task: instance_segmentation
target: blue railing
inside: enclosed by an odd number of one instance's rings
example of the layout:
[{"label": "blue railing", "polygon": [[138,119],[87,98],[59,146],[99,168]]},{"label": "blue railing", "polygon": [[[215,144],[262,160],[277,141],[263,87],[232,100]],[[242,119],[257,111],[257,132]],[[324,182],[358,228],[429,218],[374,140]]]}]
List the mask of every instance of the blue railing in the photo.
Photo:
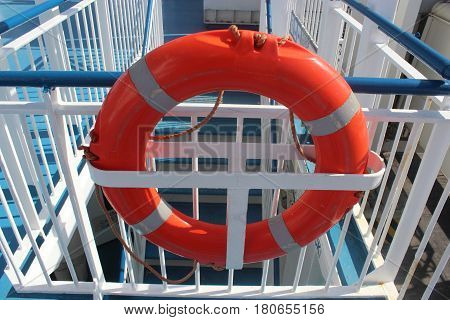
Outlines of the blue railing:
[{"label": "blue railing", "polygon": [[272,22],[271,5],[271,0],[266,0],[266,13],[267,29],[267,33],[271,34],[272,32]]},{"label": "blue railing", "polygon": [[428,45],[410,33],[403,30],[387,19],[356,0],[342,0],[346,3],[374,22],[382,32],[403,46],[415,56],[421,60],[446,79],[450,79],[450,60]]},{"label": "blue railing", "polygon": [[142,57],[145,56],[146,52],[146,49],[148,45],[149,30],[151,22],[152,14],[152,10],[153,0],[148,0],[147,6],[146,19],[145,21],[144,36],[142,48]]},{"label": "blue railing", "polygon": [[[0,71],[0,87],[26,86],[31,87],[112,87],[116,81],[122,74],[121,72],[71,71]],[[435,96],[450,95],[450,81],[446,80],[433,80],[399,79],[367,78],[353,77],[345,77],[354,92],[358,93],[373,94],[391,94],[412,95]]]},{"label": "blue railing", "polygon": [[1,34],[22,24],[38,16],[46,11],[55,7],[68,0],[50,0],[38,5],[37,5],[3,21],[0,22],[0,34]]}]

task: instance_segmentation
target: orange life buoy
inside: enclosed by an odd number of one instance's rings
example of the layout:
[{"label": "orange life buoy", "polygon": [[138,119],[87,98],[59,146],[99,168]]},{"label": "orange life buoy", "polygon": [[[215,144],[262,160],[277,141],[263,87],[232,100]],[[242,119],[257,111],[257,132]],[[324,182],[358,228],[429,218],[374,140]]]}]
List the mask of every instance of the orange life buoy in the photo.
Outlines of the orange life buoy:
[{"label": "orange life buoy", "polygon": [[[103,104],[93,131],[96,139],[91,142],[90,150],[99,157],[91,163],[96,168],[106,170],[146,171],[145,156],[146,136],[169,110],[180,102],[199,94],[223,90],[247,91],[272,98],[291,109],[308,127],[316,148],[316,172],[327,173],[364,173],[368,157],[368,135],[364,116],[354,95],[345,80],[321,58],[291,41],[280,41],[279,37],[269,35],[262,46],[255,46],[254,31],[241,31],[238,38],[228,31],[220,30],[189,35],[170,42],[150,52],[122,75],[112,88]],[[224,266],[226,262],[227,231],[225,225],[212,224],[193,219],[173,208],[162,199],[154,188],[120,188],[104,187],[104,193],[111,204],[124,220],[150,241],[178,255],[197,260],[201,263]],[[306,191],[294,205],[276,217],[247,225],[245,240],[244,263],[250,263],[281,256],[293,249],[308,244],[330,228],[359,200],[353,191]]]}]

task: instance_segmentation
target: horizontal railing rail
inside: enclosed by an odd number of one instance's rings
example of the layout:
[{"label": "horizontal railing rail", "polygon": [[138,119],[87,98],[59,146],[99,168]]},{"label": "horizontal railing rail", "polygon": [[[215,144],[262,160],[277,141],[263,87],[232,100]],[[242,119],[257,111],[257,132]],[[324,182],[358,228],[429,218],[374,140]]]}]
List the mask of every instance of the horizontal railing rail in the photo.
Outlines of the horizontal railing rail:
[{"label": "horizontal railing rail", "polygon": [[0,35],[32,19],[49,10],[58,6],[68,0],[49,0],[45,2],[34,6],[7,19],[0,22]]},{"label": "horizontal railing rail", "polygon": [[[0,87],[16,86],[39,87],[112,87],[122,74],[121,72],[70,71],[0,71]],[[420,95],[429,96],[446,95],[450,95],[450,81],[446,80],[395,79],[372,78],[354,77],[344,77],[355,93],[376,94]]]},{"label": "horizontal railing rail", "polygon": [[403,46],[415,56],[421,60],[437,72],[446,79],[450,79],[450,60],[439,52],[410,33],[402,29],[378,13],[356,0],[342,0],[352,7],[374,22],[382,32],[389,36],[392,39]]},{"label": "horizontal railing rail", "polygon": [[[326,286],[309,286],[301,285],[297,282],[292,286],[276,286],[268,285],[263,281],[260,286],[243,287],[234,285],[233,280],[234,269],[229,271],[229,286],[200,285],[200,274],[195,277],[197,285],[168,286],[164,283],[152,285],[141,283],[142,280],[134,280],[129,283],[116,284],[101,279],[99,285],[82,282],[52,281],[50,285],[46,284],[42,274],[37,279],[38,269],[34,263],[31,274],[24,274],[19,270],[16,276],[12,275],[18,256],[13,254],[9,260],[12,267],[8,273],[11,277],[19,279],[25,284],[19,289],[23,292],[60,292],[65,288],[66,292],[81,293],[99,292],[103,294],[169,296],[185,295],[198,298],[213,295],[225,298],[230,297],[248,298],[256,294],[260,297],[282,298],[321,297],[383,297],[382,292],[387,293],[388,284],[378,290],[376,285],[371,286],[374,280],[367,282],[365,287],[361,287],[365,279],[374,279],[374,274],[381,272],[386,263],[378,257],[374,257],[375,247],[371,250],[370,238],[363,238],[369,252],[368,261],[375,261],[375,271],[363,270],[361,280],[355,286],[341,287],[331,280],[326,282]],[[365,109],[364,112],[369,123],[411,123],[415,126],[426,124],[435,125],[437,132],[429,143],[434,146],[429,152],[440,157],[445,146],[438,148],[440,140],[449,133],[450,111],[432,111]],[[58,128],[64,120],[65,116],[76,114],[96,115],[101,107],[101,102],[65,102],[55,98],[46,97],[44,102],[31,102],[9,101],[0,103],[0,114],[9,114],[14,111],[18,114],[50,113],[51,128]],[[260,118],[279,119],[283,121],[283,131],[288,128],[288,114],[283,106],[225,105],[217,110],[217,117],[239,118],[237,122],[242,122],[244,118],[256,117]],[[198,117],[206,116],[210,109],[210,105],[190,103],[184,103],[170,111],[170,116],[183,117],[191,117],[193,122]],[[345,221],[346,227],[342,230],[340,238],[344,239],[346,235],[354,237],[347,229],[350,217],[355,220],[363,234],[365,218],[359,217],[357,207]],[[84,171],[81,177],[71,176],[67,168],[75,166],[73,162],[67,162],[67,158],[61,163],[66,176],[76,187],[81,179],[90,179]],[[68,132],[60,131],[65,140],[57,139],[58,148],[62,154],[68,150],[63,141],[69,141]],[[163,141],[164,148],[158,156],[182,156],[178,153],[173,154]],[[333,256],[337,264],[344,241],[340,241]],[[163,176],[167,174],[168,179],[160,180],[159,187],[167,186],[166,180],[170,180],[170,174],[162,172],[154,176]],[[300,274],[305,260],[301,256],[297,266],[297,274]],[[221,183],[222,187],[232,186],[234,182],[225,178]],[[163,252],[160,251],[161,266],[167,267]],[[424,166],[430,165],[435,159],[428,156]],[[191,187],[195,182],[188,180],[182,187]],[[90,229],[89,222],[84,221],[80,224],[86,229]],[[86,205],[80,200],[72,199],[73,204]],[[45,96],[55,95],[58,91],[48,91]],[[414,210],[409,209],[404,215],[413,215]],[[420,184],[424,180],[423,174],[416,183]],[[190,155],[197,160],[202,154]],[[60,219],[68,219],[67,214],[63,213]],[[190,144],[198,144],[198,140],[194,139]],[[83,218],[83,210],[76,214]],[[395,293],[391,291],[391,298],[396,298]],[[328,274],[326,279],[332,279],[332,274]],[[68,192],[77,194],[73,188]],[[211,186],[206,181],[202,186]],[[188,173],[193,177],[199,173]],[[42,254],[47,254],[44,248],[35,250],[44,250]],[[87,197],[81,194],[77,197]],[[434,150],[440,150],[437,154]],[[239,145],[238,139],[235,144]]]}]

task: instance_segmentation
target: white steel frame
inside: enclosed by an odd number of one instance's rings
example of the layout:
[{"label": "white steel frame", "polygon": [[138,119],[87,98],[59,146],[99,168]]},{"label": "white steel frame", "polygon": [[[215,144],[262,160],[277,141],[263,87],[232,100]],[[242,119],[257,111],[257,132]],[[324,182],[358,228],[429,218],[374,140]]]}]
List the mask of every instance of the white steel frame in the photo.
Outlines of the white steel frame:
[{"label": "white steel frame", "polygon": [[[144,293],[153,296],[178,296],[183,295],[191,297],[254,297],[256,288],[234,286],[232,282],[227,287],[202,285],[186,286],[148,285],[137,283],[129,283],[119,284],[107,283],[102,279],[96,247],[88,244],[92,243],[92,233],[85,206],[93,185],[85,167],[79,176],[75,171],[76,163],[61,153],[61,158],[64,177],[67,182],[70,196],[70,203],[75,209],[77,224],[85,233],[82,237],[86,245],[86,255],[93,273],[98,285],[83,283],[52,281],[50,286],[43,275],[49,271],[40,267],[34,262],[31,270],[36,270],[31,281],[29,274],[17,276],[14,272],[17,261],[16,252],[8,263],[13,267],[6,271],[18,291],[23,292],[68,292],[77,293],[92,292],[94,287],[99,297],[103,294],[140,295]],[[345,297],[364,296],[369,292],[386,297],[387,287],[391,298],[396,298],[396,291],[392,284],[393,278],[389,279],[383,287],[379,285],[381,279],[385,280],[386,274],[382,270],[393,263],[377,257],[377,261],[370,259],[377,268],[369,276],[364,275],[365,287],[360,287],[361,283],[348,287],[334,287],[328,281],[324,287],[305,287],[294,283],[291,288],[269,286],[265,285],[258,289],[261,297],[285,298],[290,297],[332,297],[339,292]],[[401,123],[408,122],[414,125],[433,124],[435,133],[429,143],[421,168],[430,166],[439,167],[448,145],[442,143],[442,136],[450,136],[450,111],[379,110],[364,110],[369,123],[397,122]],[[65,128],[65,116],[76,113],[83,115],[95,115],[102,104],[98,103],[63,102],[58,97],[58,90],[45,94],[45,102],[0,102],[0,113],[7,114],[19,111],[23,114],[32,114],[46,112],[53,128]],[[283,106],[268,106],[224,105],[217,111],[219,117],[230,117],[243,119],[252,116],[287,121],[287,112]],[[183,103],[172,111],[171,115],[180,116],[188,116],[194,119],[207,113],[211,105]],[[56,129],[60,134],[56,141],[58,149],[70,155],[70,134],[60,129]],[[409,199],[415,204],[406,206],[404,215],[414,216],[422,212],[411,208],[421,208],[421,204],[417,204],[417,199],[426,199],[425,189],[421,189],[421,196]],[[425,175],[423,171],[428,169],[421,169],[418,174],[421,179],[415,181],[422,187],[435,178],[437,175]],[[353,213],[360,227],[365,227],[359,221],[365,217],[358,216],[357,207]],[[404,252],[403,248],[393,247],[397,251],[387,256],[395,256]],[[196,187],[195,180],[193,177],[191,182],[183,187]],[[408,230],[415,229],[415,225],[408,223]],[[157,179],[151,185],[160,186]],[[60,220],[70,217],[60,214]],[[342,245],[340,240],[337,250],[338,254]],[[301,257],[298,270],[300,270],[303,262]],[[194,177],[200,175],[194,172],[189,176]],[[370,240],[365,243],[370,249]],[[341,237],[345,237],[345,227]],[[399,241],[404,243],[398,234]],[[278,188],[271,184],[270,188]],[[235,212],[243,212],[238,208]],[[349,221],[348,214],[345,225]],[[234,271],[230,270],[231,277]],[[77,187],[82,185],[90,187]]]},{"label": "white steel frame", "polygon": [[[368,222],[363,213],[366,206],[369,192],[365,193],[363,200],[346,217],[329,273],[323,286],[306,286],[298,284],[305,259],[305,250],[300,251],[292,286],[275,286],[267,284],[269,260],[263,263],[263,274],[260,286],[236,286],[233,282],[234,270],[230,268],[228,286],[206,286],[200,282],[200,269],[195,272],[195,285],[143,284],[136,265],[127,256],[126,263],[128,277],[124,283],[105,282],[86,207],[94,189],[87,165],[77,172],[81,157],[74,129],[84,124],[92,126],[106,90],[99,88],[58,88],[52,91],[37,91],[39,101],[33,101],[27,96],[29,89],[1,88],[0,117],[0,151],[1,168],[7,179],[26,230],[26,237],[21,239],[10,213],[6,212],[20,247],[12,251],[0,229],[0,247],[8,265],[5,271],[17,292],[92,294],[95,299],[105,295],[139,295],[164,297],[205,298],[343,298],[365,297],[402,298],[410,280],[406,279],[399,296],[393,282],[422,213],[427,199],[450,144],[450,111],[427,111],[432,100],[445,110],[446,100],[441,97],[427,97],[423,110],[408,110],[412,97],[407,97],[402,109],[393,109],[393,97],[383,106],[381,96],[370,97],[374,103],[364,110],[374,144],[374,153],[380,153],[388,123],[399,123],[397,132],[381,183],[378,198],[386,191],[386,176],[392,169],[393,156],[397,151],[403,126],[408,125],[412,128],[388,204],[382,212],[378,228],[373,229],[376,209]],[[31,68],[34,61],[30,46],[32,41],[38,41],[39,54],[46,69],[75,70],[123,70],[140,57],[139,42],[143,36],[144,10],[147,1],[83,0],[63,14],[51,17],[37,28],[0,48],[1,70],[22,68],[17,55],[20,50],[25,50]],[[307,15],[299,17],[317,37],[319,53],[346,75],[354,73],[352,66],[359,53],[354,43],[373,39],[359,37],[365,26],[350,15],[340,1],[319,0],[306,4],[312,9],[303,11]],[[347,287],[334,282],[336,266],[347,232],[350,219],[355,219],[368,253],[363,271],[358,282]],[[386,255],[380,253],[397,203],[424,124],[433,125],[433,130],[395,235]],[[282,121],[282,136],[281,151],[286,152],[291,148],[286,145],[289,134],[287,112],[283,106],[222,105],[217,112],[217,116],[237,118],[237,135],[235,145],[241,144],[243,118],[277,119]],[[61,179],[50,185],[50,192],[45,191],[49,174],[47,166],[42,170],[30,140],[30,130],[36,131],[33,122],[29,129],[24,116],[43,115]],[[71,270],[71,259],[67,252],[68,243],[77,227],[80,233],[93,282],[79,282],[72,269],[72,281],[52,281],[49,276],[64,258]],[[384,62],[376,76],[383,76],[391,65],[410,78],[424,78],[420,73],[383,43],[376,42]],[[172,110],[171,115],[190,117],[192,123],[209,112],[212,105],[184,103]],[[84,48],[74,65],[70,63],[69,54],[78,41],[76,36],[88,21],[109,21],[85,37],[85,41],[79,41],[78,46]],[[153,1],[157,7],[150,44],[150,49],[162,44],[161,1]],[[230,204],[228,214],[242,217],[248,201],[237,188],[227,196],[239,198],[238,205]],[[412,277],[421,252],[428,241],[438,218],[431,221],[410,271]],[[428,297],[449,257],[447,249],[424,296]],[[37,213],[29,193],[28,184],[37,188],[43,209]],[[243,154],[233,153],[229,168],[238,178]],[[198,218],[198,178],[192,181],[194,217]],[[54,211],[55,204],[66,189],[70,195],[56,218]],[[27,273],[23,274],[20,267],[31,251],[37,256]],[[278,190],[273,196],[270,216],[276,215],[280,187],[271,184],[266,186]],[[235,253],[229,252],[230,267],[238,266],[242,252]],[[447,184],[434,215],[439,215],[448,196]],[[164,250],[159,248],[161,271],[166,276]],[[193,177],[198,177],[198,154],[193,154]],[[46,236],[41,227],[50,219],[54,225]],[[66,35],[62,26],[73,24],[72,34]],[[35,243],[38,236],[44,237],[44,242],[40,247]],[[4,196],[0,193],[1,206],[8,207]],[[119,8],[130,14],[118,18]],[[82,134],[81,142],[89,143],[89,136]],[[242,227],[235,238],[242,243]],[[190,143],[199,146],[196,133]],[[130,241],[121,222],[122,236]],[[53,48],[58,53],[53,56],[47,52]],[[367,273],[371,262],[376,270]],[[133,21],[133,13],[140,13],[139,18]],[[320,4],[322,12],[313,9]],[[12,56],[12,62],[5,60],[6,56]],[[300,167],[303,160],[295,158]],[[377,126],[382,129],[375,137]],[[229,186],[243,186],[229,182]],[[306,1],[298,1],[300,7]],[[18,91],[24,99],[19,99]],[[98,30],[97,37],[92,33]],[[287,187],[300,187],[296,184]]]}]

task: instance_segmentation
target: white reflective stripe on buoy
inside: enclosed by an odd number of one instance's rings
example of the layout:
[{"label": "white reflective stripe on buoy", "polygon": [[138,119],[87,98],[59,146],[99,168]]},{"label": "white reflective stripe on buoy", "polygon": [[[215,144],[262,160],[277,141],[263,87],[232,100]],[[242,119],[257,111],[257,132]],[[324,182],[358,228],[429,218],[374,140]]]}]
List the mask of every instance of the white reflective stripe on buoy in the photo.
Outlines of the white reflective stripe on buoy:
[{"label": "white reflective stripe on buoy", "polygon": [[301,247],[294,239],[290,233],[283,219],[282,215],[278,215],[268,220],[269,228],[273,237],[279,246],[283,251],[287,253],[294,249],[300,248]]},{"label": "white reflective stripe on buoy", "polygon": [[146,102],[152,107],[161,113],[165,114],[179,103],[168,95],[159,85],[156,81],[148,67],[145,58],[139,60],[129,68],[129,72],[131,80],[139,93]]},{"label": "white reflective stripe on buoy", "polygon": [[137,223],[138,224],[130,225],[141,235],[146,235],[155,231],[162,225],[166,222],[171,215],[173,210],[171,206],[166,203],[162,198],[160,202],[155,210],[143,220]]},{"label": "white reflective stripe on buoy", "polygon": [[358,101],[353,93],[351,93],[348,99],[344,102],[345,103],[333,112],[326,116],[315,120],[309,121],[302,121],[312,136],[325,136],[334,133],[343,128],[351,121],[360,108],[359,102]]}]

